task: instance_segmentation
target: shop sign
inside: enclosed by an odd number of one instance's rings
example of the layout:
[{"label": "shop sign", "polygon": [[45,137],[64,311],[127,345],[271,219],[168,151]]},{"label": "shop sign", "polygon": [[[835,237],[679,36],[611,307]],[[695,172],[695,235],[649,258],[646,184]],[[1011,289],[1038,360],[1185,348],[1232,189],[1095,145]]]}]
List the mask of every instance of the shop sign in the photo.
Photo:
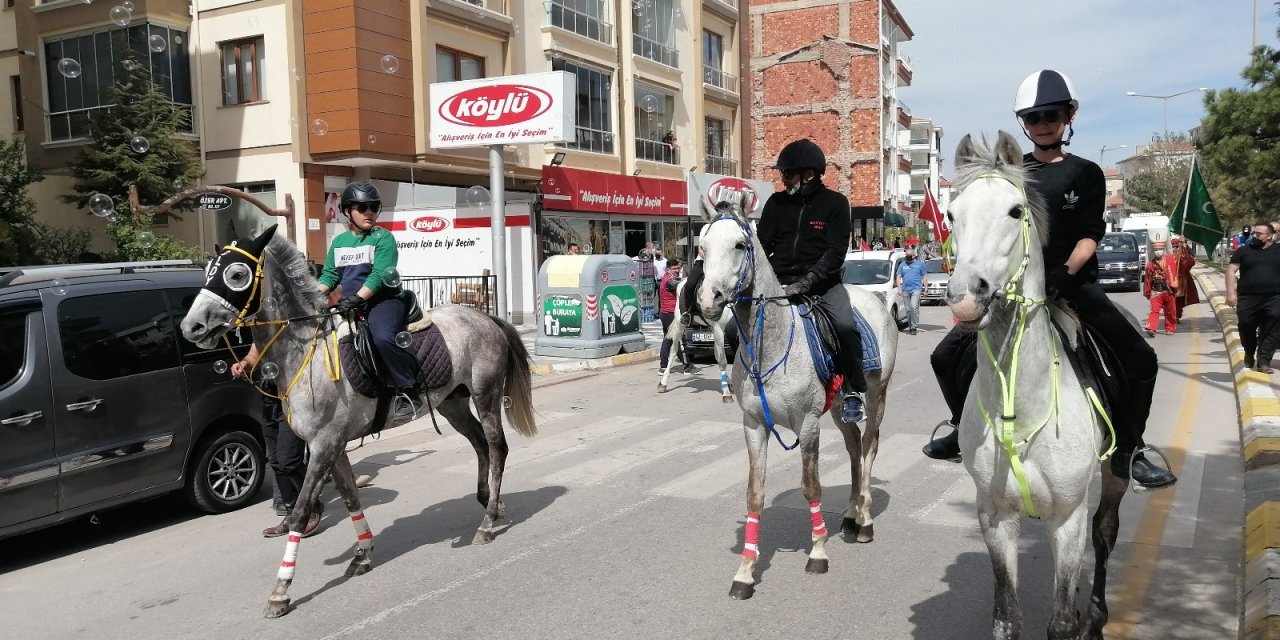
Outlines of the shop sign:
[{"label": "shop sign", "polygon": [[683,216],[688,213],[687,187],[684,181],[624,175],[553,166],[543,166],[542,189],[545,207],[552,210],[644,215],[674,215]]},{"label": "shop sign", "polygon": [[451,148],[496,145],[562,142],[572,140],[576,135],[576,87],[573,74],[562,71],[550,72],[431,84],[429,92],[430,113],[429,138],[433,148]]},{"label": "shop sign", "polygon": [[[751,191],[751,196],[748,205],[748,218],[758,219],[765,203],[776,191],[774,183],[766,181],[745,179],[732,176],[693,173],[688,176],[688,200],[695,207],[700,207],[710,211],[714,211],[714,205],[726,197],[732,191]],[[698,208],[690,208],[690,215],[700,215]]]}]

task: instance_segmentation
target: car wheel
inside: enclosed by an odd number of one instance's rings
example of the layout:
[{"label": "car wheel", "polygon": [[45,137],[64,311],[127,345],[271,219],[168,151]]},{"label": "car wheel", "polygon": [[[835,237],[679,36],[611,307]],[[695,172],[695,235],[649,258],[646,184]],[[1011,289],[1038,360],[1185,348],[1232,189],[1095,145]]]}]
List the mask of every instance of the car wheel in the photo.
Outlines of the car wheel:
[{"label": "car wheel", "polygon": [[195,508],[208,513],[223,513],[241,508],[252,502],[263,484],[266,466],[263,448],[253,436],[243,431],[231,431],[212,438],[202,443],[193,456],[195,463],[190,470],[185,489],[186,498]]}]

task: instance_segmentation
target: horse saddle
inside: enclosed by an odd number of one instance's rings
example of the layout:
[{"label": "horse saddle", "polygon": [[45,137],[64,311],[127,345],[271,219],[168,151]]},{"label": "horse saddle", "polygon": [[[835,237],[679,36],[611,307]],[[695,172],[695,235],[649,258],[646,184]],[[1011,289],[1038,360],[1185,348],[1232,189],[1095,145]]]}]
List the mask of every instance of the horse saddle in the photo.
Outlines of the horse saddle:
[{"label": "horse saddle", "polygon": [[[339,339],[339,356],[343,371],[354,388],[365,397],[375,398],[394,394],[396,386],[390,379],[374,344],[367,322],[362,318],[358,318],[353,325],[351,333]],[[418,365],[417,390],[433,389],[443,385],[448,381],[452,373],[451,357],[438,327],[431,323],[429,315],[422,310],[412,292],[406,291],[408,312],[406,322],[410,341],[406,349],[415,355]]]},{"label": "horse saddle", "polygon": [[[835,325],[827,310],[820,305],[801,303],[798,307],[798,312],[806,326],[806,333],[809,349],[815,363],[816,374],[825,384],[829,384],[838,374],[836,364],[841,348]],[[860,333],[862,348],[861,360],[863,372],[882,369],[877,337],[857,309],[853,309],[855,331]]]}]

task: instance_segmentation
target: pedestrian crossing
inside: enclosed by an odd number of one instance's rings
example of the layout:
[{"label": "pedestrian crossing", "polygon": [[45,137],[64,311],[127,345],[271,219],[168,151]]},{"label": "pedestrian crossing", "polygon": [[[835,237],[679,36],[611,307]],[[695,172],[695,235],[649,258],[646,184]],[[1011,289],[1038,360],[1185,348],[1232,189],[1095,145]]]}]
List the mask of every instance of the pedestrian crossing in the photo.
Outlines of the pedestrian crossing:
[{"label": "pedestrian crossing", "polygon": [[[538,421],[544,432],[533,438],[509,438],[507,478],[535,485],[556,485],[578,490],[643,482],[642,492],[649,496],[693,500],[741,500],[747,477],[747,456],[740,422],[712,420],[685,421],[667,417],[616,415],[586,421],[576,412],[544,412]],[[978,531],[973,483],[962,464],[929,460],[919,452],[928,435],[900,433],[882,436],[872,472],[873,486],[892,495],[892,509],[878,517],[907,518],[919,525]],[[1169,520],[1160,543],[1165,547],[1193,548],[1204,477],[1204,454],[1190,452],[1183,466],[1173,499]],[[839,515],[845,508],[852,466],[838,430],[824,422],[819,457],[820,478],[824,489],[824,511]],[[786,452],[771,442],[766,465],[767,505],[808,510],[799,485],[799,452]],[[457,434],[435,440],[426,447],[449,456],[442,469],[445,473],[473,477],[477,469],[469,444]],[[1135,542],[1136,528],[1151,493],[1130,493],[1122,503],[1119,542]],[[1095,479],[1091,497],[1095,506],[1101,480]]]}]

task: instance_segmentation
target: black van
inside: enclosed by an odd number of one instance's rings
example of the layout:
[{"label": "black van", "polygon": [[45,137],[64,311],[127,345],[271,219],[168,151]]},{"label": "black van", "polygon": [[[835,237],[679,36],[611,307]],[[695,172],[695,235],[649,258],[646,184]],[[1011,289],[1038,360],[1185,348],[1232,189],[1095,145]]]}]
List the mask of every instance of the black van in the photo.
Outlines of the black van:
[{"label": "black van", "polygon": [[1139,244],[1137,236],[1131,232],[1112,232],[1106,234],[1099,244],[1096,253],[1099,265],[1098,284],[1106,290],[1137,291],[1141,290],[1142,274],[1140,269]]}]

